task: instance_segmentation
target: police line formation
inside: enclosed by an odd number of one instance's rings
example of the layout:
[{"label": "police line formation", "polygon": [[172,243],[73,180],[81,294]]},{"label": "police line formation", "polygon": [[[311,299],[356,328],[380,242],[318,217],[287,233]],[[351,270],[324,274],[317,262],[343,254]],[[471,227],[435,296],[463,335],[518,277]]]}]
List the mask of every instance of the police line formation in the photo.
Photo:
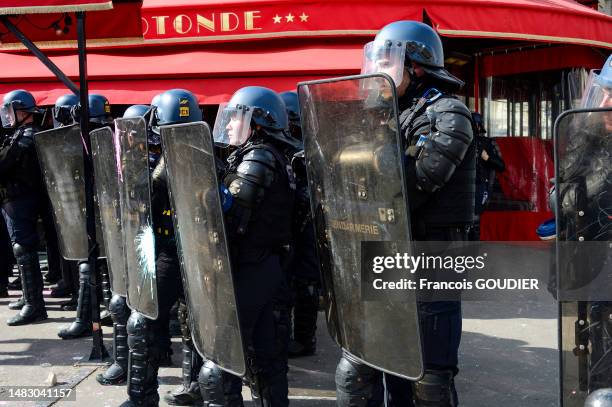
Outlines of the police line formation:
[{"label": "police line formation", "polygon": [[[413,21],[397,21],[386,26],[365,46],[362,76],[301,84],[298,92],[278,94],[268,88],[251,86],[238,90],[227,104],[221,105],[211,134],[193,93],[177,88],[158,94],[149,105],[134,105],[113,121],[108,100],[103,95],[89,95],[91,140],[101,252],[95,272],[88,267],[84,210],[83,150],[78,121],[79,99],[70,94],[59,98],[53,109],[54,129],[41,132],[40,113],[31,94],[22,89],[5,94],[1,112],[4,134],[0,151],[0,197],[21,279],[23,296],[9,307],[21,310],[7,324],[22,325],[46,319],[35,227],[41,188],[51,199],[63,257],[80,261],[77,317],[59,336],[67,340],[92,334],[91,273],[98,273],[103,300],[113,320],[113,364],[96,378],[102,386],[127,382],[128,400],[123,405],[158,406],[158,367],[170,358],[169,311],[178,300],[183,344],[183,385],[164,396],[170,404],[185,405],[203,401],[208,406],[242,406],[242,381],[250,385],[254,400],[265,406],[288,406],[287,355],[313,355],[320,293],[325,305],[329,332],[344,351],[335,371],[338,406],[458,406],[454,383],[461,332],[461,302],[451,301],[365,304],[358,299],[359,282],[353,279],[361,240],[463,241],[479,239],[478,219],[487,199],[476,186],[490,183],[495,171],[504,171],[504,164],[492,140],[485,137],[482,120],[453,95],[464,84],[445,69],[441,39],[429,26]],[[609,123],[604,121],[581,127],[580,150],[561,164],[567,175],[585,178],[589,188],[558,191],[565,204],[561,213],[571,226],[581,200],[589,206],[596,195],[610,203]],[[589,406],[612,406],[611,321],[593,321],[594,312],[610,314],[610,302],[584,304],[585,319],[594,325],[586,344],[598,344],[599,360],[592,355],[586,366],[604,373],[590,375],[584,403]],[[611,58],[600,73],[594,73],[583,107],[600,107],[612,88]],[[329,227],[338,218],[356,224],[378,224],[375,237]],[[603,233],[599,227],[596,239],[610,240],[609,216]],[[587,161],[583,155],[585,146],[594,146]],[[608,127],[599,139],[595,129]]]}]

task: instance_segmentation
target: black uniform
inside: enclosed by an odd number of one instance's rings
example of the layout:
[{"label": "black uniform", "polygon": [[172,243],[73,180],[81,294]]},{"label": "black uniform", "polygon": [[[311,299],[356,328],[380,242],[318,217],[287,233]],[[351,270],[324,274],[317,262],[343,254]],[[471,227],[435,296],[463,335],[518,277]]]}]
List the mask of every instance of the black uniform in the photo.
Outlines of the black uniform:
[{"label": "black uniform", "polygon": [[[399,100],[401,133],[406,143],[406,168],[408,192],[410,201],[412,236],[415,241],[467,241],[467,235],[473,220],[475,185],[475,150],[469,110],[458,100],[431,88],[421,87],[417,93],[409,94]],[[445,407],[458,405],[453,379],[457,372],[458,355],[461,333],[461,304],[457,301],[441,301],[437,302],[420,302],[418,306],[422,337],[425,371],[422,379],[414,383],[389,374],[384,378],[392,406],[428,406]],[[358,362],[345,352],[336,372],[337,399],[340,406],[373,406],[383,401],[382,373]]]},{"label": "black uniform", "polygon": [[[233,197],[233,204],[226,216],[234,274],[234,280],[240,325],[247,356],[248,374],[255,396],[262,398],[265,405],[276,406],[288,406],[287,359],[287,348],[289,337],[289,326],[287,305],[288,289],[281,261],[291,240],[291,226],[294,201],[295,181],[281,144],[267,138],[253,140],[237,150],[228,159],[228,167],[222,179]],[[215,365],[208,361],[203,367],[199,378],[203,399],[211,406],[242,406],[241,378],[220,371]]]},{"label": "black uniform", "polygon": [[17,316],[8,321],[8,325],[18,325],[47,318],[42,292],[43,288],[43,283],[37,251],[39,242],[36,227],[39,210],[39,203],[43,197],[42,179],[34,144],[34,134],[39,130],[31,124],[25,124],[17,129],[10,135],[4,137],[0,145],[0,202],[2,206],[2,211],[13,247],[13,252],[19,268],[22,283],[23,297],[23,307]]}]

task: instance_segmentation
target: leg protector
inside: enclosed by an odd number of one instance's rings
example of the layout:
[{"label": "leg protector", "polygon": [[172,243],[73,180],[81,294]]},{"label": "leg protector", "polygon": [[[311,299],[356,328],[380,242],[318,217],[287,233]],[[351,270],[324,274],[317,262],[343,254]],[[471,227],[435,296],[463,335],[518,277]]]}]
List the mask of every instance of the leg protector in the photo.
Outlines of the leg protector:
[{"label": "leg protector", "polygon": [[458,400],[454,382],[454,372],[451,370],[438,370],[426,369],[422,379],[414,383],[414,388],[413,390],[415,407],[454,407],[458,405]]},{"label": "leg protector", "polygon": [[294,278],[293,283],[293,289],[295,297],[295,303],[293,309],[293,340],[290,346],[289,351],[291,356],[304,356],[314,354],[316,347],[316,334],[319,300],[319,291],[315,282],[298,278]]},{"label": "leg protector", "polygon": [[224,372],[210,360],[206,360],[203,365],[198,376],[198,380],[202,398],[204,402],[204,406],[211,407],[243,407],[243,402],[241,393],[242,383],[239,377],[228,374]]},{"label": "leg protector", "polygon": [[335,376],[337,407],[365,407],[382,404],[382,396],[379,392],[382,390],[381,373],[374,369],[355,360],[344,351],[337,367]]},{"label": "leg protector", "polygon": [[112,296],[111,288],[110,283],[110,279],[107,262],[104,260],[100,260],[96,263],[99,271],[100,279],[101,283],[102,295],[103,303],[107,309],[110,307],[110,303]]},{"label": "leg protector", "polygon": [[158,373],[159,354],[159,350],[153,346],[152,333],[149,326],[149,322],[142,314],[133,311],[128,320],[127,327],[129,351],[128,368],[128,381],[127,390],[130,402],[136,405],[148,406],[153,405],[157,406],[159,402],[157,377]]},{"label": "leg protector", "polygon": [[19,314],[12,318],[6,323],[10,326],[23,325],[42,320],[47,319],[47,315],[43,295],[43,281],[37,252],[29,249],[17,243],[13,243],[13,252],[16,258],[21,278],[24,304]]},{"label": "leg protector", "polygon": [[164,400],[169,404],[174,405],[192,405],[201,402],[201,396],[198,381],[198,374],[202,365],[201,358],[194,348],[188,321],[188,308],[184,302],[179,301],[178,316],[181,325],[182,339],[182,353],[183,357],[182,364],[182,373],[183,383],[172,391],[168,393],[164,396]]},{"label": "leg protector", "polygon": [[124,297],[117,295],[113,295],[109,305],[109,309],[113,322],[113,356],[114,362],[103,374],[99,374],[96,378],[99,383],[103,385],[115,385],[125,382],[127,376],[129,351],[128,344],[126,324],[130,315],[130,311]]},{"label": "leg protector", "polygon": [[77,309],[77,314],[75,319],[69,327],[61,330],[58,334],[59,337],[63,339],[74,339],[90,335],[92,334],[91,311],[91,269],[90,264],[86,262],[79,263],[79,291]]}]

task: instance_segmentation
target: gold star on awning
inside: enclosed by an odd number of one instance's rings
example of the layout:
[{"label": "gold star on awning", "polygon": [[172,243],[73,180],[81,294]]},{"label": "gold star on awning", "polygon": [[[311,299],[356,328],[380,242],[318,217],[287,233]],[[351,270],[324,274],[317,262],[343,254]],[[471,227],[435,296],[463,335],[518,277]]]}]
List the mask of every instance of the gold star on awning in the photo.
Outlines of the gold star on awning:
[{"label": "gold star on awning", "polygon": [[281,23],[282,17],[277,14],[273,17],[274,23],[274,24],[278,24]]},{"label": "gold star on awning", "polygon": [[285,17],[287,22],[293,22],[295,16],[294,16],[290,13],[286,16]]},{"label": "gold star on awning", "polygon": [[309,17],[310,16],[306,15],[304,12],[299,16],[302,23],[303,22],[307,22],[307,21]]}]

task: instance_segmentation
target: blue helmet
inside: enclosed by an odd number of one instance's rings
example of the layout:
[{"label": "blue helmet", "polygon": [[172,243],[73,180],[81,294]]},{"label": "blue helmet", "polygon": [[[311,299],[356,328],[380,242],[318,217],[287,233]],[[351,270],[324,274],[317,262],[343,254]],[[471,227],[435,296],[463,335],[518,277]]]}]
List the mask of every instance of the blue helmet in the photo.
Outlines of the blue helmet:
[{"label": "blue helmet", "polygon": [[128,118],[145,117],[145,116],[151,109],[151,107],[147,105],[132,105],[126,109],[122,117],[124,118]]},{"label": "blue helmet", "polygon": [[288,91],[287,92],[283,92],[279,94],[285,104],[288,117],[289,121],[296,122],[300,123],[300,111],[298,95],[295,91]]},{"label": "blue helmet", "polygon": [[161,101],[161,97],[162,93],[155,95],[152,99],[150,103],[151,106],[157,107],[159,104],[160,99]]},{"label": "blue helmet", "polygon": [[202,120],[202,112],[199,107],[198,100],[192,92],[182,89],[171,89],[161,94],[155,111],[156,121],[155,125],[160,126],[173,124],[194,122]]},{"label": "blue helmet", "polygon": [[102,124],[108,124],[112,123],[111,108],[108,100],[105,96],[98,94],[90,94],[88,98],[89,108],[89,112],[90,122]]},{"label": "blue helmet", "polygon": [[267,134],[282,133],[288,129],[288,117],[285,104],[280,96],[272,90],[264,87],[254,86],[247,86],[236,91],[228,103],[220,108],[218,112],[213,133],[215,142],[219,144],[239,146],[244,144],[250,137],[252,130],[262,130]]},{"label": "blue helmet", "polygon": [[33,113],[39,113],[40,111],[36,106],[36,102],[32,94],[25,90],[20,89],[18,90],[14,90],[5,94],[3,99],[3,103],[0,109],[0,118],[4,128],[13,128],[18,126],[16,112],[19,111],[23,111]]},{"label": "blue helmet", "polygon": [[53,116],[54,128],[71,125],[71,124],[75,123],[75,119],[72,113],[74,107],[79,104],[79,97],[72,93],[60,96],[56,101],[53,108]]},{"label": "blue helmet", "polygon": [[[411,70],[411,61],[419,64],[431,76],[454,86],[463,86],[463,82],[448,72],[444,66],[444,54],[442,42],[438,34],[429,26],[423,23],[415,21],[404,20],[391,23],[381,29],[373,41],[365,46],[363,73],[384,72],[389,74],[395,81],[396,85],[400,84],[403,71],[405,65]],[[376,62],[383,58],[387,63],[381,64]]]}]

